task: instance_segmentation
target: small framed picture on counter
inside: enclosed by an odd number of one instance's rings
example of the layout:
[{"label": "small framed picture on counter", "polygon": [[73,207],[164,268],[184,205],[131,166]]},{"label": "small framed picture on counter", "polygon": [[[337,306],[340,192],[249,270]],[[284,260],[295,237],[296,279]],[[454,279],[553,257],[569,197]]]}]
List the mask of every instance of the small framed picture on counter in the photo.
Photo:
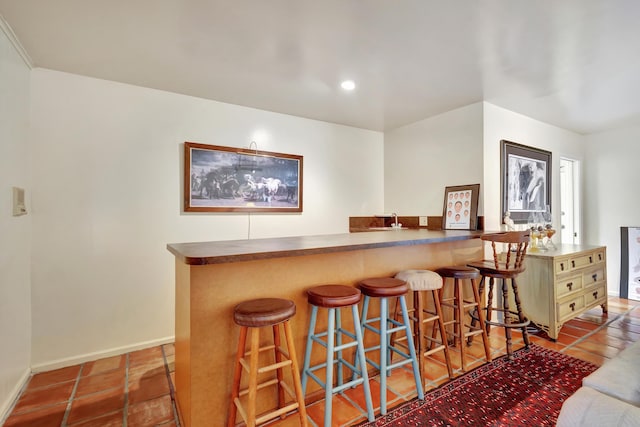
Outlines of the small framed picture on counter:
[{"label": "small framed picture on counter", "polygon": [[473,185],[450,186],[445,188],[443,212],[443,221],[442,228],[446,230],[477,230],[477,211],[478,205],[480,184],[471,184]]}]

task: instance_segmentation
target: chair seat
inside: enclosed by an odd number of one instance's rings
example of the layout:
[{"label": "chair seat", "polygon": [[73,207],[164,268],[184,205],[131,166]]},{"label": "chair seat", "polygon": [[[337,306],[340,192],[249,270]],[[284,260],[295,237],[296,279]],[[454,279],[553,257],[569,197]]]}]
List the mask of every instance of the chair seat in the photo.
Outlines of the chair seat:
[{"label": "chair seat", "polygon": [[308,302],[313,305],[328,308],[346,307],[359,303],[361,299],[361,291],[358,289],[350,286],[340,285],[323,285],[321,286],[317,286],[307,290]]},{"label": "chair seat", "polygon": [[473,262],[466,265],[470,267],[474,268],[479,270],[481,275],[490,277],[499,278],[511,278],[515,277],[524,270],[524,268],[516,269],[512,269],[496,268],[495,262],[491,260],[482,260],[484,261]]},{"label": "chair seat", "polygon": [[396,274],[395,278],[402,280],[406,282],[410,290],[415,291],[423,291],[436,290],[442,288],[442,277],[438,274],[429,270],[404,270]]},{"label": "chair seat", "polygon": [[466,266],[451,266],[447,267],[443,267],[435,270],[436,273],[443,277],[458,279],[475,279],[479,277],[480,273],[478,269],[472,267]]},{"label": "chair seat", "polygon": [[408,284],[404,281],[399,279],[386,277],[384,278],[372,278],[363,280],[358,284],[362,293],[370,297],[378,297],[382,298],[389,297],[395,297],[403,295],[408,292]]},{"label": "chair seat", "polygon": [[294,316],[296,312],[296,307],[293,301],[285,299],[275,298],[263,298],[261,299],[248,300],[238,304],[234,309],[234,320],[236,324],[249,327],[260,327],[274,325],[278,324],[287,320]]}]

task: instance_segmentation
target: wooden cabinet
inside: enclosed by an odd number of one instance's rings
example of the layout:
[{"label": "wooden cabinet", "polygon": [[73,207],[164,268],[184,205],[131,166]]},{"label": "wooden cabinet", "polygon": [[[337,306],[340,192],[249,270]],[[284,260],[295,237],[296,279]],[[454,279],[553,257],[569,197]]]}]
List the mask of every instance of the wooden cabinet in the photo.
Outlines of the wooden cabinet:
[{"label": "wooden cabinet", "polygon": [[523,308],[528,318],[555,340],[563,324],[599,304],[605,314],[607,310],[606,247],[579,245],[561,245],[557,249],[544,252],[538,251],[529,252],[525,260],[526,270],[517,277],[519,294]]}]

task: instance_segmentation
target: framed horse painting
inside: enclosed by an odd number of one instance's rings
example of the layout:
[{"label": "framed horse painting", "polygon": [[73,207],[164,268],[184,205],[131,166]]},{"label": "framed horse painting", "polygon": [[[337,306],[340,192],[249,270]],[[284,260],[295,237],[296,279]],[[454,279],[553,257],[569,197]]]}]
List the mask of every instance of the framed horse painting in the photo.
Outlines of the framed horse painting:
[{"label": "framed horse painting", "polygon": [[504,217],[508,211],[511,219],[516,223],[540,222],[538,218],[551,213],[551,152],[507,141],[501,140],[501,173],[502,211]]},{"label": "framed horse painting", "polygon": [[191,142],[184,142],[184,212],[302,212],[303,156],[229,147],[202,144]]}]

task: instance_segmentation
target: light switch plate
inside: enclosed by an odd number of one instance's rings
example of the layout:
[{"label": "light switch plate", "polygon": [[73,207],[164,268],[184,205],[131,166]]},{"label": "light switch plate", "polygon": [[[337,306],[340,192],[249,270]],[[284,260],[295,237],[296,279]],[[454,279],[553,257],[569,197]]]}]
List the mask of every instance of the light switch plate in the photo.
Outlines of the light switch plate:
[{"label": "light switch plate", "polygon": [[16,187],[13,187],[13,216],[19,216],[27,214],[26,206],[25,204],[24,189]]},{"label": "light switch plate", "polygon": [[428,225],[428,221],[427,216],[420,216],[419,219],[419,225],[422,226],[426,226]]}]

